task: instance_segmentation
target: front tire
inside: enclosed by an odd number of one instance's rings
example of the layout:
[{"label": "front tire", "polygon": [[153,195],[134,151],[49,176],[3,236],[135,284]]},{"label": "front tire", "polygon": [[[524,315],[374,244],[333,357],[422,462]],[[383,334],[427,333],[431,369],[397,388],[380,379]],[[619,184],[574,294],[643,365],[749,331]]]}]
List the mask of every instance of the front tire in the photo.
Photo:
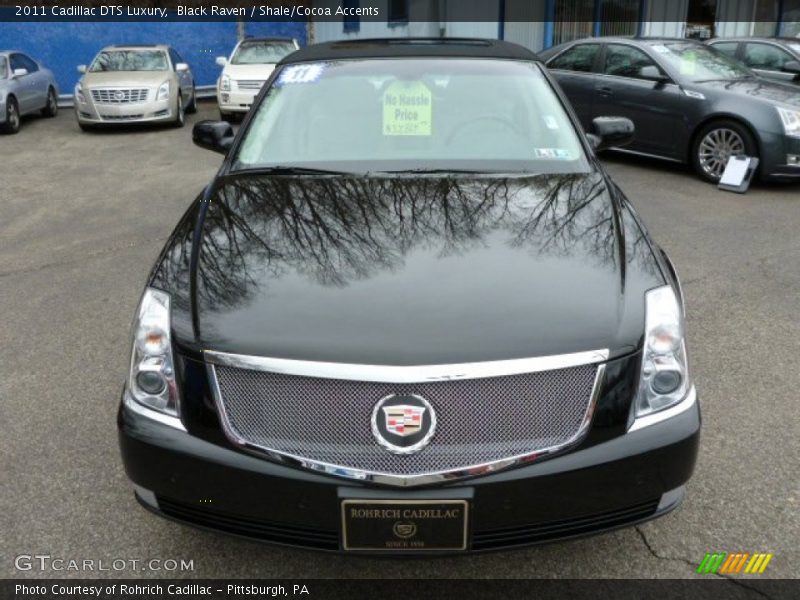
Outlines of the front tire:
[{"label": "front tire", "polygon": [[54,88],[50,87],[48,91],[47,102],[46,106],[42,110],[42,115],[51,118],[56,116],[58,112],[58,100]]},{"label": "front tire", "polygon": [[701,129],[696,136],[692,149],[692,161],[694,169],[701,178],[713,183],[718,183],[731,156],[742,155],[758,157],[758,147],[754,138],[748,129],[740,123],[730,120],[720,120],[708,124]]},{"label": "front tire", "polygon": [[6,117],[5,122],[2,126],[2,132],[9,134],[15,134],[19,132],[21,124],[21,118],[19,112],[18,105],[14,97],[8,97],[6,103]]},{"label": "front tire", "polygon": [[182,128],[185,124],[185,118],[186,110],[184,106],[182,95],[179,92],[177,99],[176,112],[176,116],[174,121],[173,126],[177,128]]},{"label": "front tire", "polygon": [[186,111],[187,114],[195,114],[197,111],[197,102],[196,89],[193,85],[192,92],[191,103],[187,106]]}]

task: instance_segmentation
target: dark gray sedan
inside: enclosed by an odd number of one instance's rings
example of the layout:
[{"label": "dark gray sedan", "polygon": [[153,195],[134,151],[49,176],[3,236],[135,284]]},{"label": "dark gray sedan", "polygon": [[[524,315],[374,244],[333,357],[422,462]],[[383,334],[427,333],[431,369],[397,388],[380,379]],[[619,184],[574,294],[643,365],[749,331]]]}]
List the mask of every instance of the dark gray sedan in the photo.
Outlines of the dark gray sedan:
[{"label": "dark gray sedan", "polygon": [[758,74],[768,78],[800,85],[800,38],[778,38],[725,38],[710,40],[708,44],[727,55],[739,60]]},{"label": "dark gray sedan", "polygon": [[800,94],[793,84],[775,82],[759,76],[742,64],[709,46],[691,40],[659,38],[586,38],[544,51],[541,56],[568,96],[584,127],[588,127],[595,116],[611,114],[630,118],[636,125],[636,140],[624,150],[692,164],[699,175],[712,182],[718,181],[731,155],[746,155],[760,157],[760,176],[766,180],[800,179]]}]

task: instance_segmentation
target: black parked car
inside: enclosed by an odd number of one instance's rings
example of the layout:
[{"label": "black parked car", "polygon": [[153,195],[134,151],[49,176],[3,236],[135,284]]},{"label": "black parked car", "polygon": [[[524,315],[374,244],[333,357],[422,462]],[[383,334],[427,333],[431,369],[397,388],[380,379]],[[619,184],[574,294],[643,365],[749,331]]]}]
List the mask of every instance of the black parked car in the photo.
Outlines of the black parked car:
[{"label": "black parked car", "polygon": [[707,43],[716,49],[731,57],[739,60],[759,75],[782,82],[790,82],[800,86],[800,39],[796,38],[721,38],[712,40]]},{"label": "black parked car", "polygon": [[119,415],[120,444],[126,469],[143,506],[168,518],[265,541],[352,552],[428,552],[486,550],[593,533],[661,516],[678,506],[695,463],[701,416],[687,364],[682,296],[670,260],[648,235],[630,203],[597,162],[593,149],[629,141],[633,127],[627,119],[597,119],[586,136],[548,72],[530,51],[501,41],[403,39],[321,44],[293,53],[278,64],[236,137],[226,122],[204,121],[194,126],[195,143],[227,154],[218,174],[182,218],[155,265],[137,313],[129,378],[124,387]]},{"label": "black parked car", "polygon": [[569,98],[584,126],[588,126],[596,115],[619,115],[629,117],[636,126],[636,140],[625,150],[692,164],[699,175],[710,181],[718,181],[730,156],[743,154],[760,158],[760,175],[765,180],[800,179],[800,94],[795,86],[771,81],[758,76],[739,62],[708,46],[692,40],[676,39],[589,38],[549,49],[541,55]]}]

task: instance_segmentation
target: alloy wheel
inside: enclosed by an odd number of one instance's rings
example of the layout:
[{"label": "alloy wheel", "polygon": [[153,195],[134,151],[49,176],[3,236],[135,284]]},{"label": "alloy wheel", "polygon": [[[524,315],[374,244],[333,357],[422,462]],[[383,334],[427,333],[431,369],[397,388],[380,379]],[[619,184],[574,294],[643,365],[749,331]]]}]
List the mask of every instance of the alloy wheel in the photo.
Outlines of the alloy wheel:
[{"label": "alloy wheel", "polygon": [[716,179],[721,178],[730,157],[745,154],[746,150],[744,141],[740,134],[730,128],[719,128],[709,131],[701,141],[698,148],[698,159],[701,167],[706,174]]}]

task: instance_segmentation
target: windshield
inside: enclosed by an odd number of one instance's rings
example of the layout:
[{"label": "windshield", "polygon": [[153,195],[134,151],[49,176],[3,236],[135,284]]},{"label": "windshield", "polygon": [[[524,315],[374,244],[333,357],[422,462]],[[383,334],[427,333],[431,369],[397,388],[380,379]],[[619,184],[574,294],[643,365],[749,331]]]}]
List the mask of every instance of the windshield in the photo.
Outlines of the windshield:
[{"label": "windshield", "polygon": [[291,41],[244,41],[236,50],[231,60],[231,64],[243,65],[248,64],[273,64],[278,62],[287,55],[297,49]]},{"label": "windshield", "polygon": [[5,57],[0,57],[0,79],[4,79],[8,76],[8,72],[7,61]]},{"label": "windshield", "polygon": [[710,80],[730,80],[754,77],[753,73],[740,62],[708,46],[685,42],[675,42],[673,43],[657,44],[652,46],[653,50],[667,63],[686,80],[692,82],[698,82]]},{"label": "windshield", "polygon": [[103,51],[96,58],[88,71],[93,72],[143,71],[167,71],[169,66],[165,52],[158,50],[114,50],[112,51]]},{"label": "windshield", "polygon": [[450,171],[564,173],[589,171],[589,165],[575,129],[538,65],[520,61],[469,59],[374,59],[290,65],[283,68],[257,109],[234,161],[235,170],[280,165],[327,167],[356,172],[445,170]]}]

